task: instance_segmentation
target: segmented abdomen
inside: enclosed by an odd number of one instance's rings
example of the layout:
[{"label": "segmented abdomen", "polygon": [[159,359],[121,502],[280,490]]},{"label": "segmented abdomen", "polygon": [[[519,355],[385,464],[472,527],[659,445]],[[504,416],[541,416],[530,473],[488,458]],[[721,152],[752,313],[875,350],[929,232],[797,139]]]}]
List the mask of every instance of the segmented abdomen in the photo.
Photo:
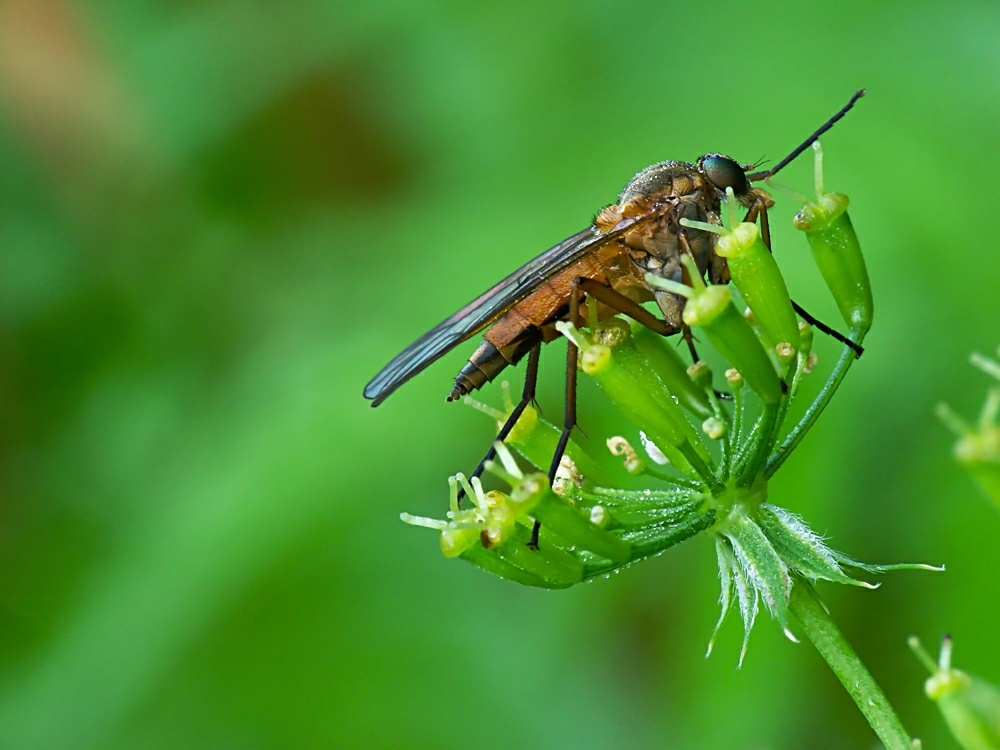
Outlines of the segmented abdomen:
[{"label": "segmented abdomen", "polygon": [[496,321],[485,334],[482,343],[456,377],[454,386],[448,400],[455,400],[493,380],[507,365],[516,364],[536,344],[557,337],[550,324],[567,316],[574,279],[581,277],[589,278],[613,285],[625,279],[634,279],[634,268],[630,262],[627,249],[614,241],[550,279],[531,295],[514,306]]}]

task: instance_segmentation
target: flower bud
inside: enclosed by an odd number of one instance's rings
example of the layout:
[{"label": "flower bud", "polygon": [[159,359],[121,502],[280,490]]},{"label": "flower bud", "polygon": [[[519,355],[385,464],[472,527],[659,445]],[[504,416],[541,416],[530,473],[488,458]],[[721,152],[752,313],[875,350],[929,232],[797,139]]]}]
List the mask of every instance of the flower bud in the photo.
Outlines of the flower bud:
[{"label": "flower bud", "polygon": [[733,305],[729,304],[724,314],[719,315],[705,331],[717,351],[732,365],[739,371],[747,383],[764,403],[776,403],[780,400],[782,393],[781,383],[769,358],[749,325]]},{"label": "flower bud", "polygon": [[670,460],[642,430],[640,430],[640,439],[644,449],[651,460],[655,463],[661,466],[671,464]]},{"label": "flower bud", "polygon": [[[441,530],[440,543],[441,550],[445,557],[450,558],[459,556],[469,548],[479,542],[481,531],[477,529],[465,528],[453,529],[447,528]],[[405,523],[409,521],[405,514],[400,514]]]},{"label": "flower bud", "polygon": [[720,285],[712,285],[696,291],[700,292],[692,296],[685,307],[683,315],[684,322],[690,326],[699,326],[705,328],[711,326],[720,315],[724,315],[731,306],[732,294],[727,287]]},{"label": "flower bud", "polygon": [[645,327],[638,324],[632,327],[633,342],[648,364],[656,373],[668,391],[675,396],[680,404],[698,417],[706,418],[713,413],[704,388],[693,382],[688,373],[688,368],[674,347],[665,338]]},{"label": "flower bud", "polygon": [[738,221],[735,213],[737,204],[733,191],[730,187],[726,192],[730,216],[730,228],[682,219],[681,224],[721,235],[716,245],[716,253],[727,259],[732,280],[759,323],[767,341],[772,343],[787,342],[797,349],[799,345],[799,334],[797,320],[786,285],[774,257],[763,243],[756,224]]},{"label": "flower bud", "polygon": [[775,351],[779,361],[786,365],[792,360],[796,353],[796,349],[790,344],[786,342],[782,342],[775,346]]},{"label": "flower bud", "polygon": [[[439,530],[441,549],[446,557],[459,557],[501,577],[526,585],[547,588],[562,588],[578,582],[583,578],[583,565],[576,557],[557,545],[549,544],[545,550],[535,551],[528,548],[530,534],[525,524],[530,522],[528,514],[551,494],[547,478],[543,474],[523,476],[506,447],[498,443],[496,448],[505,468],[493,466],[491,470],[511,482],[513,489],[510,497],[496,490],[485,494],[480,480],[475,477],[469,482],[461,473],[449,478],[450,498],[449,521],[402,514],[400,519],[409,524]],[[473,508],[460,509],[458,502],[459,484],[474,504]]]},{"label": "flower bud", "polygon": [[583,487],[584,483],[584,478],[570,457],[564,454],[561,458],[556,473],[552,488],[555,493],[559,495],[565,494],[571,486]]},{"label": "flower bud", "polygon": [[705,286],[694,263],[688,256],[683,256],[682,261],[688,269],[694,287],[689,287],[648,274],[645,279],[652,285],[688,297],[684,312],[684,323],[701,327],[717,351],[734,367],[740,371],[749,386],[754,390],[764,403],[774,404],[781,400],[782,392],[781,383],[770,360],[761,343],[746,320],[732,303],[732,294],[727,287],[719,285]]},{"label": "flower bud", "polygon": [[[580,351],[580,361],[583,372],[594,378],[618,409],[633,421],[639,420],[638,425],[651,436],[660,447],[677,447],[688,440],[685,431],[680,422],[664,412],[654,401],[651,393],[641,387],[616,358],[612,357],[612,349],[607,345],[588,342],[581,337],[576,343]],[[556,325],[566,336],[579,334],[567,324]]]},{"label": "flower bud", "polygon": [[612,364],[611,357],[611,347],[601,344],[593,344],[580,350],[580,366],[584,373],[596,378],[604,374]]},{"label": "flower bud", "polygon": [[[650,367],[648,361],[636,347],[628,324],[620,318],[615,317],[604,321],[593,329],[593,338],[595,343],[607,343],[612,349],[612,356],[646,393],[652,397],[673,422],[685,432],[687,439],[705,461],[709,461],[709,454],[696,431],[685,416],[677,400],[660,378],[657,370]],[[702,384],[692,382],[692,378],[686,378],[692,388]],[[711,382],[709,373],[709,388]]]},{"label": "flower bud", "polygon": [[[970,424],[943,402],[937,406],[938,417],[959,437],[953,447],[953,454],[957,462],[969,472],[995,504],[1000,508],[1000,425],[997,420],[1000,413],[1000,387],[994,387],[989,390],[976,424]],[[971,362],[986,373],[1000,380],[1000,364],[977,353],[973,353],[970,358]]]},{"label": "flower bud", "polygon": [[819,360],[818,355],[814,352],[809,352],[804,363],[802,370],[803,374],[810,374],[817,365]]},{"label": "flower bud", "polygon": [[950,636],[944,637],[937,665],[923,649],[918,639],[912,636],[907,642],[932,675],[925,683],[925,690],[929,698],[936,702],[955,739],[965,750],[1000,750],[1000,690],[986,681],[951,667],[952,640]]},{"label": "flower bud", "polygon": [[718,440],[725,435],[727,428],[725,423],[721,420],[715,417],[710,417],[703,422],[702,427],[703,432],[709,437],[714,440]]},{"label": "flower bud", "polygon": [[[689,440],[689,434],[693,429],[675,403],[671,402],[676,412],[665,410],[655,391],[642,387],[608,345],[592,343],[570,324],[559,321],[555,327],[576,344],[580,351],[580,361],[583,371],[594,379],[619,411],[644,432],[669,458],[672,463],[689,476],[696,478],[708,473],[704,466],[704,460]],[[602,340],[618,344],[625,340],[624,336],[602,336]]]},{"label": "flower bud", "polygon": [[801,321],[798,326],[800,335],[800,353],[811,352],[814,336],[814,330],[811,325],[803,321]]},{"label": "flower bud", "polygon": [[687,375],[691,381],[704,390],[712,388],[712,372],[708,365],[703,360],[699,360],[686,368]]},{"label": "flower bud", "polygon": [[630,445],[626,439],[620,436],[615,436],[606,441],[609,450],[614,456],[624,456],[624,467],[628,473],[638,476],[646,472],[646,468],[645,462],[638,455],[634,448]]},{"label": "flower bud", "polygon": [[873,315],[873,302],[869,278],[860,245],[847,212],[849,198],[841,193],[826,193],[823,188],[822,151],[818,142],[813,144],[815,152],[815,172],[817,201],[803,206],[793,223],[796,228],[805,232],[817,265],[837,304],[843,318],[852,330],[866,333],[871,327]]}]

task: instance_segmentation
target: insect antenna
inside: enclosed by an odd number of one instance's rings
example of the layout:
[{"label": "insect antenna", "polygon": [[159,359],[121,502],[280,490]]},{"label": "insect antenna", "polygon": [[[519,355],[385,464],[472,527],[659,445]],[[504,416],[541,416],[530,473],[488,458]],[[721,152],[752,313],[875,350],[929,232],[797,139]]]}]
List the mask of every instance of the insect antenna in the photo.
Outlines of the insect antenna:
[{"label": "insect antenna", "polygon": [[759,172],[748,174],[747,178],[751,181],[759,181],[771,177],[800,155],[824,134],[850,110],[860,98],[865,95],[865,90],[861,89],[854,94],[846,105],[833,116],[787,156],[771,169]]}]

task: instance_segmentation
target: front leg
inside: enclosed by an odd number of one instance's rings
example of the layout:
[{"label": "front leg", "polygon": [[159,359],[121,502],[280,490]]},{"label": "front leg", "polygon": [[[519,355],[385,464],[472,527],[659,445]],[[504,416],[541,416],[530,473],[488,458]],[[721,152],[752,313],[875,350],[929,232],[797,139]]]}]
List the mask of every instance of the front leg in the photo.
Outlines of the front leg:
[{"label": "front leg", "polygon": [[670,336],[680,332],[681,326],[658,318],[643,307],[638,303],[616,291],[609,286],[596,280],[582,277],[574,280],[573,295],[570,301],[570,321],[575,324],[578,320],[579,296],[581,292],[590,296],[617,312],[625,315],[653,331],[664,336]]},{"label": "front leg", "polygon": [[[587,294],[616,311],[633,319],[657,333],[666,336],[678,333],[681,329],[657,318],[640,305],[606,285],[593,279],[578,277],[573,282],[569,308],[569,320],[575,325],[579,320],[580,297]],[[553,485],[572,432],[577,424],[577,411],[576,407],[578,362],[579,352],[575,344],[567,338],[567,351],[564,418],[562,431],[548,471],[549,486]],[[541,525],[536,519],[529,546],[534,549],[538,549],[538,538]]]}]

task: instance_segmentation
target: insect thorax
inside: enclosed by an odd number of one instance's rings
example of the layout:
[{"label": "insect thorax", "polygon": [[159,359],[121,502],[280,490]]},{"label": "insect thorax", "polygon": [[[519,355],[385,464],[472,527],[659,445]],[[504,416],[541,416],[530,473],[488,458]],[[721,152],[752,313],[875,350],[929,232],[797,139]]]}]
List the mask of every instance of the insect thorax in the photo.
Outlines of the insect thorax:
[{"label": "insect thorax", "polygon": [[[680,281],[680,257],[683,251],[679,235],[681,219],[715,223],[719,223],[720,197],[716,188],[709,183],[693,164],[680,161],[665,161],[647,167],[632,178],[622,191],[617,206],[609,207],[618,217],[625,218],[645,211],[657,203],[668,204],[672,206],[659,220],[645,224],[623,238],[623,243],[628,249],[633,261],[640,270]],[[701,230],[689,230],[684,231],[689,249],[701,269],[709,272],[714,252],[714,238]],[[604,220],[616,218],[602,213]]]},{"label": "insect thorax", "polygon": [[681,161],[664,161],[649,166],[638,173],[630,180],[620,194],[618,204],[621,209],[627,212],[629,206],[638,203],[651,203],[671,197],[683,198],[698,193],[704,194],[703,199],[713,204],[717,212],[721,197],[715,188],[710,185],[694,164]]},{"label": "insect thorax", "polygon": [[641,225],[620,240],[629,254],[637,280],[657,301],[667,321],[679,325],[679,312],[684,302],[668,293],[654,291],[643,280],[647,272],[676,281],[682,281],[680,256],[690,250],[700,268],[715,284],[728,279],[724,259],[714,254],[715,236],[699,230],[685,229],[686,246],[680,236],[681,218],[719,224],[721,194],[692,163],[678,161],[664,161],[647,167],[632,178],[622,191],[618,203],[607,207],[595,218],[595,226],[602,231],[608,231],[620,220],[642,214],[657,204],[671,206],[658,220]]}]

